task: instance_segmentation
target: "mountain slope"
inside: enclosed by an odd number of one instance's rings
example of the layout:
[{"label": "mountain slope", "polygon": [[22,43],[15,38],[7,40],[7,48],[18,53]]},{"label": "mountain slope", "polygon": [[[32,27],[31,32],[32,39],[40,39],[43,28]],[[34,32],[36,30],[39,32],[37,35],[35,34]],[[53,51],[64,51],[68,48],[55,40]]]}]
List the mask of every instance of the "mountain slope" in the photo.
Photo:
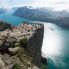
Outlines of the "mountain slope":
[{"label": "mountain slope", "polygon": [[58,11],[53,11],[52,9],[44,8],[37,8],[33,9],[26,7],[21,7],[19,8],[12,14],[17,16],[20,17],[25,18],[31,20],[38,21],[47,22],[51,22],[59,25],[63,27],[69,28],[69,12],[65,11],[61,11],[57,12]]},{"label": "mountain slope", "polygon": [[8,9],[0,8],[0,14],[5,13],[7,10]]},{"label": "mountain slope", "polygon": [[[49,12],[44,13],[44,11],[41,11],[37,9],[30,9],[26,7],[21,7],[17,9],[13,15],[16,15],[20,17],[26,18],[30,20],[36,20],[40,21],[41,19],[43,22],[45,17],[46,19],[49,15],[50,18],[51,14],[50,16]],[[46,15],[45,16],[45,14],[46,14]],[[46,20],[45,19],[45,21],[46,21]]]}]

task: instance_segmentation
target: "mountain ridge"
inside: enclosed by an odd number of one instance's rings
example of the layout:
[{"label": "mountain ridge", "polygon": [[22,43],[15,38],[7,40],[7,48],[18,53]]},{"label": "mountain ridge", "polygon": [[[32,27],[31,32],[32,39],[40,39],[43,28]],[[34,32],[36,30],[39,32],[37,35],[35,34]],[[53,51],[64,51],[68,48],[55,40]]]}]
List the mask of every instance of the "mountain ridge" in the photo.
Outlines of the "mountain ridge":
[{"label": "mountain ridge", "polygon": [[49,22],[50,22],[54,23],[66,28],[69,28],[69,12],[65,11],[66,10],[61,11],[57,12],[59,11],[53,11],[52,9],[44,8],[37,8],[31,9],[25,6],[26,7],[19,7],[13,14],[13,15],[24,18],[35,21]]}]

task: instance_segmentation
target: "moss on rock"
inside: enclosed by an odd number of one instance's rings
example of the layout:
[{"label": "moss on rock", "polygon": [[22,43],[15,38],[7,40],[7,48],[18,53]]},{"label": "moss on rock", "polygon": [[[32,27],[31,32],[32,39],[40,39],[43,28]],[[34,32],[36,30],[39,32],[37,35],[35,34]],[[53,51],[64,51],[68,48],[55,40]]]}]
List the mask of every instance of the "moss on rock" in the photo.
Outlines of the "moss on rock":
[{"label": "moss on rock", "polygon": [[24,38],[20,40],[20,45],[26,49],[27,43],[27,38]]},{"label": "moss on rock", "polygon": [[23,69],[19,66],[21,65],[15,64],[13,65],[13,69]]}]

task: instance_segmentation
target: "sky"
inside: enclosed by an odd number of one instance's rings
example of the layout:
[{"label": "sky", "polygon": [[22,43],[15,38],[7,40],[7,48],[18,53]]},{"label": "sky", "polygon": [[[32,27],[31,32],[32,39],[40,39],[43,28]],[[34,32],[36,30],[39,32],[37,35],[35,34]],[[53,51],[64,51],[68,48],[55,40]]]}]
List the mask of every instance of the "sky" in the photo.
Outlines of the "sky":
[{"label": "sky", "polygon": [[14,7],[27,6],[40,7],[44,7],[51,8],[56,11],[66,10],[69,11],[69,0],[0,0],[0,8],[9,8]]}]

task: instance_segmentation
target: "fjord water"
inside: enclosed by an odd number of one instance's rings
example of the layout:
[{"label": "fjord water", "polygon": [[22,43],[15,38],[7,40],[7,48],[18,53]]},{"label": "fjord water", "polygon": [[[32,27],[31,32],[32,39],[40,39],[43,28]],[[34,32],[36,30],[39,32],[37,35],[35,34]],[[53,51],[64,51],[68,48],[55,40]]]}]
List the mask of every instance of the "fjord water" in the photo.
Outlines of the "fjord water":
[{"label": "fjord water", "polygon": [[50,23],[46,23],[45,25],[44,23],[44,36],[42,48],[42,56],[46,58],[47,60],[49,69],[69,69],[69,30],[67,29],[62,28],[54,24]]},{"label": "fjord water", "polygon": [[3,22],[11,23],[11,25],[15,25],[16,26],[25,21],[29,21],[27,20],[26,19],[15,16],[10,13],[3,13],[5,14],[0,14],[0,20],[5,21]]}]

